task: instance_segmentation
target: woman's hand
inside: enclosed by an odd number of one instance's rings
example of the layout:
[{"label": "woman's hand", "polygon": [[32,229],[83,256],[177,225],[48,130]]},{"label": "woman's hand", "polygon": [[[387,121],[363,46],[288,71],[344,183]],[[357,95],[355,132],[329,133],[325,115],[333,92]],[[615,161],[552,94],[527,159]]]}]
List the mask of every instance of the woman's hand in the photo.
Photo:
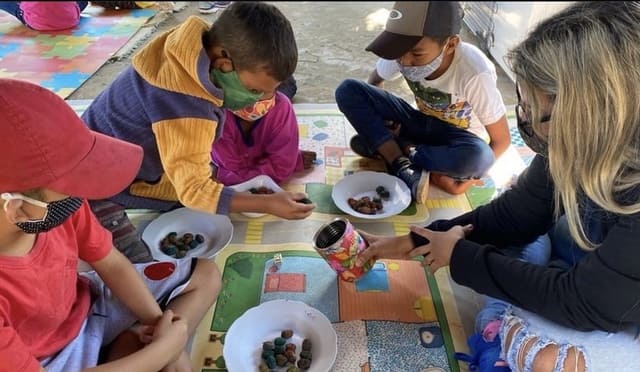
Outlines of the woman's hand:
[{"label": "woman's hand", "polygon": [[472,225],[463,226],[457,225],[444,232],[434,231],[424,228],[416,226],[410,226],[411,231],[429,240],[429,243],[415,248],[408,254],[411,256],[416,256],[420,255],[424,256],[423,266],[429,266],[431,272],[434,273],[440,268],[449,265],[454,247],[459,240],[465,238],[473,229]]}]

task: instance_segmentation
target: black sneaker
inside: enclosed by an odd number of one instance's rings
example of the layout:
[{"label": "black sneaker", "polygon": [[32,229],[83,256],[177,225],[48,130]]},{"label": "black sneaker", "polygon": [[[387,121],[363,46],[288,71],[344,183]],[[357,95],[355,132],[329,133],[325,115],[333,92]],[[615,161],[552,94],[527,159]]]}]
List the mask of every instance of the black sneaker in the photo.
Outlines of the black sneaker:
[{"label": "black sneaker", "polygon": [[405,157],[401,157],[396,159],[391,166],[391,173],[404,181],[411,191],[411,194],[414,200],[418,204],[423,204],[426,202],[427,198],[429,183],[429,172],[422,169],[411,163],[409,159]]},{"label": "black sneaker", "polygon": [[378,152],[373,150],[368,146],[363,138],[359,135],[354,135],[350,141],[350,147],[354,153],[366,158],[377,159],[382,159],[382,156]]}]

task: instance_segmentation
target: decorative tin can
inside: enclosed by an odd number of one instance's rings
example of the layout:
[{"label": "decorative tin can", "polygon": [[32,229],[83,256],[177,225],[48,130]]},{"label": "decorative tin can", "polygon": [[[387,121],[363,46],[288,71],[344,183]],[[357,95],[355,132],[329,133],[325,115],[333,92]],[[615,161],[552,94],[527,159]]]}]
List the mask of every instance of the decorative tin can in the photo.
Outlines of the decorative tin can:
[{"label": "decorative tin can", "polygon": [[318,229],[313,238],[313,245],[315,249],[327,262],[334,271],[338,274],[340,278],[346,281],[351,282],[357,279],[370,270],[373,265],[373,260],[368,261],[361,267],[355,266],[356,258],[358,254],[367,248],[368,244],[347,219],[343,218],[337,218],[323,225]]}]

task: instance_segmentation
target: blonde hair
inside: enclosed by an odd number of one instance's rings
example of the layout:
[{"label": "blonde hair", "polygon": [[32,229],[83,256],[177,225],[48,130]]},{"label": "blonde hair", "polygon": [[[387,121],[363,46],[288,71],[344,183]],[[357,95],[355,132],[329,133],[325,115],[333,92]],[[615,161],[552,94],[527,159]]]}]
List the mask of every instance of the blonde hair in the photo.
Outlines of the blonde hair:
[{"label": "blonde hair", "polygon": [[548,96],[554,102],[549,125],[549,168],[555,187],[556,217],[564,209],[572,237],[583,249],[595,249],[599,245],[589,240],[581,221],[579,203],[584,202],[579,196],[581,192],[604,210],[617,214],[626,215],[640,212],[640,199],[625,200],[624,194],[640,184],[640,2],[579,2],[537,25],[523,42],[509,52],[507,59],[521,87],[531,97],[532,123],[539,126],[541,100],[535,92]]}]

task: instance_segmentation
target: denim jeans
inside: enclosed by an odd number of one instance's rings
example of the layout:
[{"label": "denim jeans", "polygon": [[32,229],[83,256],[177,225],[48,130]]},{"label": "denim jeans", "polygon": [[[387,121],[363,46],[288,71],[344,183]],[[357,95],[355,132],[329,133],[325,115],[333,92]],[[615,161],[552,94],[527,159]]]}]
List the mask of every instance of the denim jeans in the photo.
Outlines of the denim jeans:
[{"label": "denim jeans", "polygon": [[[395,139],[402,142],[409,142],[415,145],[416,153],[411,157],[411,161],[425,170],[444,174],[460,180],[483,177],[495,161],[493,152],[486,142],[477,135],[414,109],[411,105],[402,99],[384,90],[358,80],[347,79],[338,86],[335,93],[336,104],[351,124],[373,151],[386,142]],[[393,134],[384,124],[389,121],[402,124],[397,139]]]},{"label": "denim jeans", "polygon": [[17,18],[20,22],[26,25],[26,24],[23,18],[21,8],[20,10],[19,2],[15,1],[0,1],[0,10],[2,10],[12,15]]},{"label": "denim jeans", "polygon": [[[534,242],[529,244],[522,249],[507,248],[506,251],[509,256],[515,257],[523,261],[539,265],[546,265],[568,269],[575,265],[586,253],[575,243],[570,235],[569,229],[566,217],[562,215],[547,234],[540,237]],[[482,331],[485,325],[492,320],[501,319],[506,309],[510,306],[507,302],[493,298],[488,297],[485,306],[479,313],[476,318],[476,331]]]},{"label": "denim jeans", "polygon": [[[523,261],[538,265],[546,265],[552,254],[552,244],[549,236],[546,234],[539,237],[533,242],[528,244],[521,248],[517,247],[510,247],[503,249],[506,255]],[[487,297],[484,308],[480,311],[476,317],[475,328],[475,332],[482,332],[488,323],[492,321],[501,319],[507,309],[509,308],[510,304],[502,300],[490,297]]]},{"label": "denim jeans", "polygon": [[552,244],[551,265],[557,266],[566,269],[568,269],[576,265],[579,260],[587,253],[577,245],[572,238],[569,231],[568,222],[565,216],[562,216],[556,223],[548,233]]}]

